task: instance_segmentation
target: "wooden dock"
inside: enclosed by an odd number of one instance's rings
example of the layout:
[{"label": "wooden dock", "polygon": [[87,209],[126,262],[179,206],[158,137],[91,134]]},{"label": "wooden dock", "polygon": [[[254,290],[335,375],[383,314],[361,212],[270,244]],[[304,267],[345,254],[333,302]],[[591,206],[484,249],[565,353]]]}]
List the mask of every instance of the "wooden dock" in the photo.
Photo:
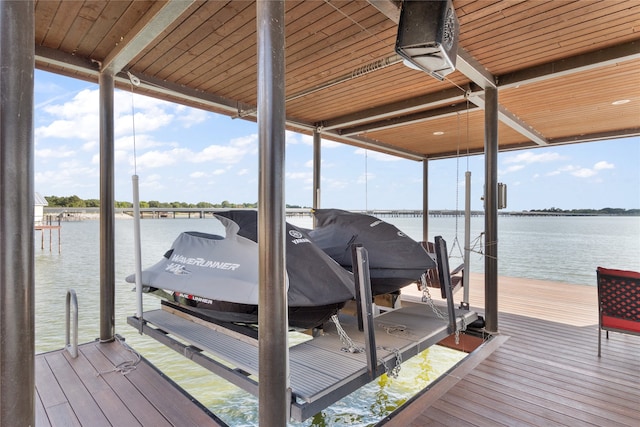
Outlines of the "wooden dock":
[{"label": "wooden dock", "polygon": [[52,252],[53,243],[53,230],[57,230],[58,253],[62,252],[61,251],[61,225],[43,224],[38,224],[34,226],[34,231],[41,231],[41,249],[44,250],[45,248],[45,230],[49,230],[49,251]]},{"label": "wooden dock", "polygon": [[[637,426],[640,415],[640,337],[611,333],[609,341],[603,339],[602,358],[597,358],[597,296],[595,287],[501,277],[499,281],[499,334],[452,371],[381,422],[384,426],[557,426]],[[162,425],[224,425],[145,361],[141,361],[135,370],[126,375],[112,370],[121,362],[132,359],[132,354],[115,341],[109,344],[90,343],[79,347],[79,359],[71,359],[65,350],[42,354],[36,357],[37,426],[70,425]],[[480,313],[484,305],[482,276],[472,273],[470,302]],[[419,298],[420,294],[414,286],[403,291],[407,299]]]},{"label": "wooden dock", "polygon": [[[597,358],[597,332],[598,316],[596,287],[501,277],[499,281],[499,334],[495,341],[432,386],[429,391],[417,397],[379,424],[390,427],[425,426],[638,426],[640,422],[640,337],[611,332],[609,341],[603,338],[602,358]],[[473,307],[484,307],[482,276],[472,274],[470,302]],[[408,289],[409,293],[417,295],[416,291]]]},{"label": "wooden dock", "polygon": [[97,341],[78,346],[78,358],[72,358],[65,349],[36,355],[36,427],[63,426],[152,426],[157,427],[182,426],[226,426],[222,422],[161,373],[143,358],[137,363],[138,357],[119,341],[101,344]]}]

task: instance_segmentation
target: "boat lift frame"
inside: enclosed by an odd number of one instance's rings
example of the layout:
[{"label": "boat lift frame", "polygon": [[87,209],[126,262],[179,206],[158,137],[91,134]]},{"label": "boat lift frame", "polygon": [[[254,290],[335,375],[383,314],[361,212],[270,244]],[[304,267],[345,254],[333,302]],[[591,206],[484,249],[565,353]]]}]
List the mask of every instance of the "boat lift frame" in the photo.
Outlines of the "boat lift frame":
[{"label": "boat lift frame", "polygon": [[[322,335],[300,344],[290,347],[286,353],[291,372],[291,401],[288,411],[294,420],[302,421],[310,417],[389,371],[388,366],[393,366],[412,357],[474,321],[477,317],[475,312],[455,309],[450,277],[443,274],[447,305],[443,309],[447,316],[434,312],[427,303],[404,302],[403,306],[374,317],[366,247],[356,246],[351,251],[356,260],[354,271],[358,291],[356,303],[359,312],[356,316],[340,315],[340,326],[327,324]],[[254,334],[242,334],[235,324],[231,329],[187,314],[171,303],[163,303],[163,308],[146,312],[142,319],[136,316],[128,317],[128,324],[253,395],[259,396],[259,346]],[[438,236],[435,241],[439,268],[448,272],[448,258],[445,240]],[[346,348],[338,332],[339,326],[359,348]],[[398,335],[388,334],[388,325],[402,325],[406,328]]]}]

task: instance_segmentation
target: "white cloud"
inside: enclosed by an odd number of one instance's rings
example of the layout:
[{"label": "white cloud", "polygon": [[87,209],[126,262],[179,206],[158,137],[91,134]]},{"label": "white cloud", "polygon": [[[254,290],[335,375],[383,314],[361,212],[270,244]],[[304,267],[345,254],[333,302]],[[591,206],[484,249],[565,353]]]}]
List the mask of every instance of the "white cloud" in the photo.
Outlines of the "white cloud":
[{"label": "white cloud", "polygon": [[595,170],[586,168],[580,168],[571,172],[571,175],[581,178],[588,178],[593,176],[598,173]]},{"label": "white cloud", "polygon": [[557,169],[547,174],[547,176],[554,176],[558,175],[562,173],[567,173],[578,178],[591,178],[598,174],[599,170],[612,169],[616,167],[614,165],[605,161],[600,161],[595,164],[592,168],[587,168],[579,166],[573,165],[567,165]]},{"label": "white cloud", "polygon": [[134,161],[133,157],[128,154],[130,153],[124,150],[115,150],[114,153],[114,163],[125,163],[129,162],[132,167],[134,165]]},{"label": "white cloud", "polygon": [[343,180],[328,178],[323,178],[325,177],[321,178],[321,179],[323,186],[329,189],[336,190],[347,188],[349,185],[348,181]]},{"label": "white cloud", "polygon": [[393,162],[402,160],[402,158],[379,152],[375,151],[367,150],[359,148],[354,151],[354,154],[366,156],[368,158],[380,161],[384,161]]},{"label": "white cloud", "polygon": [[253,134],[246,136],[232,139],[228,145],[211,145],[204,148],[200,151],[194,151],[188,148],[176,147],[169,150],[155,150],[147,151],[137,156],[137,165],[143,168],[154,168],[167,166],[183,162],[192,163],[197,163],[212,162],[230,165],[238,163],[247,155],[254,154],[257,150],[257,135]]},{"label": "white cloud", "polygon": [[[160,174],[151,174],[140,181],[140,188],[147,190],[164,190],[167,188],[165,184],[165,180],[163,178]],[[144,200],[143,193],[140,198]],[[151,200],[155,199],[152,196]]]},{"label": "white cloud", "polygon": [[540,153],[535,153],[530,150],[528,150],[521,153],[515,155],[505,156],[503,162],[507,164],[514,163],[522,163],[526,164],[537,163],[543,163],[555,161],[565,158],[559,154],[554,152]]},{"label": "white cloud", "polygon": [[99,142],[96,140],[92,140],[87,142],[82,145],[82,150],[85,151],[91,152],[93,151],[97,151],[99,147]]},{"label": "white cloud", "polygon": [[47,159],[54,158],[66,158],[73,157],[76,153],[76,151],[69,149],[65,147],[61,147],[57,149],[36,149],[34,153],[36,157],[47,158]]},{"label": "white cloud", "polygon": [[193,153],[189,150],[184,148],[176,148],[165,152],[157,151],[149,151],[137,157],[137,166],[143,168],[154,168],[172,165],[183,160],[193,157]]},{"label": "white cloud", "polygon": [[76,192],[76,188],[91,187],[97,187],[99,174],[99,169],[95,167],[90,167],[82,164],[76,160],[73,159],[59,163],[58,169],[35,173],[35,182],[36,186],[43,185],[61,192],[61,194],[68,194]]},{"label": "white cloud", "polygon": [[233,145],[226,146],[222,145],[211,145],[198,152],[194,153],[192,152],[185,160],[195,163],[199,163],[211,161],[222,163],[237,163],[250,151],[246,147]]},{"label": "white cloud", "polygon": [[356,182],[359,184],[364,184],[369,182],[375,179],[375,174],[368,172],[369,173],[360,174],[356,180]]},{"label": "white cloud", "polygon": [[321,143],[322,148],[333,148],[344,147],[344,144],[339,143],[331,140],[326,139],[322,139],[321,142]]},{"label": "white cloud", "polygon": [[[301,134],[297,134],[294,132],[290,131],[286,131],[285,134],[285,140],[287,145],[295,145],[305,143],[309,143],[308,141],[304,141],[303,135]],[[311,140],[311,145],[312,143],[312,138]]]},{"label": "white cloud", "polygon": [[607,162],[605,161],[600,161],[595,164],[593,169],[595,170],[614,169],[615,167],[615,165]]},{"label": "white cloud", "polygon": [[[208,117],[205,111],[189,108],[168,102],[136,94],[132,97],[130,93],[123,91],[114,91],[114,134],[117,138],[130,139],[136,134],[136,142],[151,138],[144,135],[173,124],[186,128],[204,121]],[[35,138],[79,139],[85,141],[95,140],[100,128],[99,117],[99,89],[86,89],[77,93],[72,99],[60,104],[54,104],[55,98],[41,105],[39,112],[46,113],[49,125],[40,126],[35,129]]]},{"label": "white cloud", "polygon": [[184,108],[178,108],[179,113],[185,113],[178,116],[178,120],[185,128],[189,128],[196,124],[206,121],[209,115],[206,111],[182,106],[178,106]]},{"label": "white cloud", "polygon": [[289,179],[294,180],[298,180],[302,181],[306,183],[312,183],[313,181],[313,174],[309,172],[290,172],[286,173],[286,178]]},{"label": "white cloud", "polygon": [[500,173],[502,175],[514,172],[521,170],[525,168],[525,165],[519,164],[520,165],[515,165],[507,167],[505,170],[501,170]]}]

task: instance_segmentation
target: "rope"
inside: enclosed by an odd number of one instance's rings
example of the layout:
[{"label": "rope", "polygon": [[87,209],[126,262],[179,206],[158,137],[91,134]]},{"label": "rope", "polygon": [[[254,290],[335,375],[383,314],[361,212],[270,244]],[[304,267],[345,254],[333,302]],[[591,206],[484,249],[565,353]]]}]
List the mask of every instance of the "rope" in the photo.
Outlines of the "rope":
[{"label": "rope", "polygon": [[404,325],[399,324],[395,325],[396,324],[390,324],[378,323],[379,326],[385,330],[385,332],[389,335],[406,337],[410,334],[407,331],[407,327]]},{"label": "rope", "polygon": [[120,337],[116,336],[116,340],[128,351],[134,355],[134,360],[128,360],[124,361],[117,365],[116,364],[112,370],[101,371],[96,374],[96,376],[101,376],[104,374],[114,372],[119,372],[124,375],[126,375],[136,369],[138,364],[141,360],[141,355],[131,347]]}]

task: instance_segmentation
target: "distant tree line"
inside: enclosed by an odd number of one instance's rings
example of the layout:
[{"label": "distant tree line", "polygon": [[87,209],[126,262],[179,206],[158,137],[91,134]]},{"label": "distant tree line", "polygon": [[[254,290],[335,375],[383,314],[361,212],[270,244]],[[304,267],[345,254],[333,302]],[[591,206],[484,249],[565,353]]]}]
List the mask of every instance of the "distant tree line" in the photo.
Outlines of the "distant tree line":
[{"label": "distant tree line", "polygon": [[640,215],[640,209],[632,209],[610,208],[605,208],[596,210],[594,209],[579,209],[565,210],[553,207],[546,209],[533,209],[528,211],[531,212],[554,213],[560,214],[583,215],[601,215],[610,216],[625,215],[636,216]]},{"label": "distant tree line", "polygon": [[[140,201],[140,208],[239,208],[254,209],[258,207],[257,202],[253,203],[232,203],[226,200],[220,203],[200,202],[194,204],[190,203],[174,201],[175,202],[162,202],[154,200],[148,201]],[[53,196],[45,196],[49,207],[67,207],[71,208],[96,207],[100,207],[100,201],[97,199],[81,199],[76,195],[63,197]],[[134,203],[124,201],[115,201],[115,208],[132,208]],[[293,205],[286,205],[286,208],[302,208],[301,206]]]}]

